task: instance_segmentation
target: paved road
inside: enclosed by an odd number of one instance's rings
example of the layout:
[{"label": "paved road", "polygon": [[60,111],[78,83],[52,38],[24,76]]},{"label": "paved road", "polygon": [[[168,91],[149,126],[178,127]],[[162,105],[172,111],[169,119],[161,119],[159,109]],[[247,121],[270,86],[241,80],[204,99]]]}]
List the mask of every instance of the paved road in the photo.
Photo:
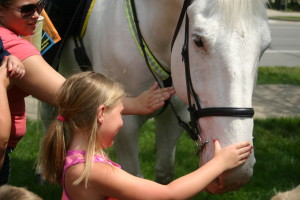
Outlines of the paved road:
[{"label": "paved road", "polygon": [[253,105],[255,112],[254,118],[282,117],[296,116],[300,117],[300,86],[286,85],[257,85],[254,92],[253,99]]},{"label": "paved road", "polygon": [[279,21],[269,20],[270,24],[272,40],[271,44],[268,50],[264,54],[260,62],[260,66],[300,66],[300,22],[291,22]]}]

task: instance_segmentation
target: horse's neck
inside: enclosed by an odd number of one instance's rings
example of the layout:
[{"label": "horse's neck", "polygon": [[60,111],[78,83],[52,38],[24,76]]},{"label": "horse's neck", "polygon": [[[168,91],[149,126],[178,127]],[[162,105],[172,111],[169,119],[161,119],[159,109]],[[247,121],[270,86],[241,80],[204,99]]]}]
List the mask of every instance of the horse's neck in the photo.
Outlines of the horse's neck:
[{"label": "horse's neck", "polygon": [[170,66],[170,58],[171,54],[170,52],[172,39],[179,16],[183,4],[183,0],[136,0],[137,13],[138,15],[140,28],[144,38],[152,52],[153,52],[159,61],[166,66]]}]

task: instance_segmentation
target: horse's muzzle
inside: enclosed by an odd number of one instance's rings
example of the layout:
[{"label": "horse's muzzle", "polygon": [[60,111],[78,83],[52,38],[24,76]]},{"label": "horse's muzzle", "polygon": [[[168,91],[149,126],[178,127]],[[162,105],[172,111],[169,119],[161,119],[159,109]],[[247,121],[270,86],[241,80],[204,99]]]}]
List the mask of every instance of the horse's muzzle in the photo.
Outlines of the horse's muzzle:
[{"label": "horse's muzzle", "polygon": [[209,193],[216,194],[221,194],[226,192],[239,190],[242,186],[249,182],[252,176],[252,170],[247,169],[249,170],[243,171],[239,166],[238,168],[231,170],[230,170],[226,172],[221,175],[206,187],[205,191]]}]

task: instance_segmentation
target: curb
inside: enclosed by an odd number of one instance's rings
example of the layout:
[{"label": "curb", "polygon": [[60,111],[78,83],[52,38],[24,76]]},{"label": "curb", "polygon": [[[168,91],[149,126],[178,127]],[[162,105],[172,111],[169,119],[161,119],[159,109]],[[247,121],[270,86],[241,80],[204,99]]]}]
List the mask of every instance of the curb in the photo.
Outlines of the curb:
[{"label": "curb", "polygon": [[267,19],[272,20],[282,21],[295,22],[300,22],[300,16],[299,19],[296,19],[290,18],[286,16],[282,17],[284,16],[273,16],[275,17],[270,17]]}]

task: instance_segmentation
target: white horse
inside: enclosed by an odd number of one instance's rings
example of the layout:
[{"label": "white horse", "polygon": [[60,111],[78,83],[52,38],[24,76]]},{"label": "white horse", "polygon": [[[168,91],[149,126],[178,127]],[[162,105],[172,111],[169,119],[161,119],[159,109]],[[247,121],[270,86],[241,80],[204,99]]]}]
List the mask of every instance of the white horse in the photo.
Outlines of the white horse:
[{"label": "white horse", "polygon": [[[256,79],[259,60],[270,43],[270,33],[265,6],[267,0],[193,0],[186,10],[189,26],[185,30],[185,18],[183,21],[171,53],[172,39],[185,0],[136,0],[135,5],[140,28],[144,40],[153,54],[166,70],[172,72],[173,81],[177,94],[184,102],[188,103],[184,65],[182,60],[181,51],[186,35],[188,36],[187,40],[192,84],[196,94],[199,98],[201,108],[227,107],[252,108],[252,95]],[[94,70],[123,83],[128,94],[135,96],[153,85],[154,79],[146,65],[145,60],[140,53],[131,33],[127,20],[124,0],[97,0],[90,15],[83,41]],[[212,140],[217,138],[223,146],[242,141],[252,141],[253,121],[252,117],[230,116],[211,116],[197,119],[197,124],[202,141],[209,141],[201,153],[201,165],[213,157],[214,152]],[[176,117],[169,107],[161,114],[154,117],[156,124],[156,146],[157,152],[156,177],[160,182],[167,183],[173,178],[175,150],[176,143],[183,129],[178,125]],[[118,135],[116,146],[118,161],[124,169],[135,175],[142,176],[138,159],[138,133],[141,125],[154,115],[149,116],[125,116],[123,128]],[[236,190],[242,185],[248,182],[252,174],[255,161],[253,153],[244,165],[223,174],[206,189],[212,193],[220,193],[230,190]],[[73,54],[74,43],[70,40],[62,56],[61,69],[62,74],[68,74],[80,71]],[[186,105],[176,97],[172,97],[172,104],[178,113],[183,119],[187,119]],[[74,65],[73,69],[65,67]],[[195,103],[194,97],[190,102]]]}]

